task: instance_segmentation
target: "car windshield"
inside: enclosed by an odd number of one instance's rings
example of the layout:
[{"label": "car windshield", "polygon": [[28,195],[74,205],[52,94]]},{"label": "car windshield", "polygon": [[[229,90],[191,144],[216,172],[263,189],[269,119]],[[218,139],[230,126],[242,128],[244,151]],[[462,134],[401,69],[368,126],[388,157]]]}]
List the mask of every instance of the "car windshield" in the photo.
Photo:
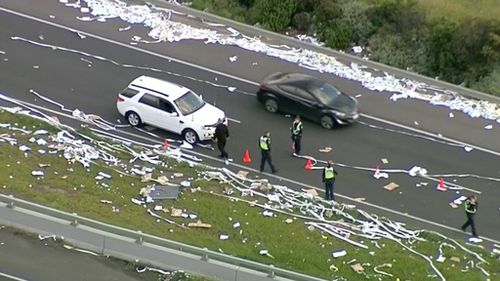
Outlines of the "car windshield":
[{"label": "car windshield", "polygon": [[306,86],[308,87],[308,91],[312,93],[321,103],[326,104],[333,104],[337,97],[339,97],[341,94],[335,87],[328,83],[316,81],[310,83]]},{"label": "car windshield", "polygon": [[196,111],[205,105],[205,103],[200,96],[190,91],[185,94],[179,98],[174,101],[177,106],[180,110],[183,115],[188,115]]}]

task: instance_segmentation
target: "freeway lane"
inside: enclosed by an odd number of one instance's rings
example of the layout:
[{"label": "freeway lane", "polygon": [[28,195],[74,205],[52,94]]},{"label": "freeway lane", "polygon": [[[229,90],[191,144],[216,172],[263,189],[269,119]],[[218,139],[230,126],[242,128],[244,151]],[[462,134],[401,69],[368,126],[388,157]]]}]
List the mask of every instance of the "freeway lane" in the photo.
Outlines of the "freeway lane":
[{"label": "freeway lane", "polygon": [[[93,62],[91,67],[82,59],[83,55],[42,47],[18,40],[10,40],[10,36],[17,36],[98,55],[124,63],[159,68],[214,82],[217,75],[148,55],[90,38],[81,41],[75,34],[11,15],[2,12],[0,19],[1,26],[14,26],[15,28],[0,31],[0,50],[6,52],[7,61],[0,61],[0,74],[3,92],[24,100],[50,106],[27,92],[32,88],[70,108],[78,108],[88,113],[95,113],[110,121],[118,119],[114,104],[117,92],[136,76],[145,73],[188,85],[196,91],[203,93],[207,100],[214,101],[234,119],[241,120],[241,124],[231,123],[231,138],[228,148],[239,163],[244,148],[248,147],[253,157],[252,167],[257,168],[258,154],[256,143],[258,137],[266,127],[273,132],[273,156],[282,176],[316,186],[320,184],[319,173],[303,171],[304,160],[290,158],[288,128],[291,120],[282,116],[267,114],[252,96],[232,94],[225,89],[177,76],[118,66],[86,57],[84,58]],[[468,154],[462,149],[415,137],[373,128],[360,124],[331,131],[326,131],[313,124],[306,123],[305,152],[322,159],[332,158],[339,163],[372,168],[383,158],[389,159],[390,163],[382,168],[407,169],[414,165],[424,166],[431,173],[467,173],[498,177],[498,157],[474,150]],[[423,180],[400,174],[391,175],[391,180],[401,185],[400,189],[392,193],[383,191],[382,186],[389,182],[384,180],[378,182],[371,178],[371,173],[352,168],[338,168],[341,174],[336,192],[353,197],[365,197],[370,202],[455,227],[462,222],[462,210],[451,210],[447,203],[457,195],[451,192],[439,193],[434,190],[435,183],[430,182],[428,188],[416,189],[415,184]],[[499,222],[495,219],[498,214],[498,202],[499,194],[497,182],[459,179],[459,184],[482,191],[480,215],[478,221],[481,233],[487,237],[498,239]],[[250,92],[255,91],[255,86],[219,76],[218,83],[237,87]],[[334,153],[327,155],[318,153],[317,149],[324,146],[334,147]],[[384,123],[363,119],[361,121],[388,128]]]},{"label": "freeway lane", "polygon": [[3,228],[3,225],[0,229],[0,280],[23,281],[46,281],[63,280],[84,281],[88,280],[101,281],[125,281],[156,280],[156,274],[141,274],[126,268],[125,263],[101,257],[95,257],[91,255],[65,249],[61,245],[50,240],[44,241],[36,241],[34,237],[29,237],[10,228]]},{"label": "freeway lane", "polygon": [[[448,115],[451,111],[447,108],[432,106],[426,103],[407,100],[392,102],[388,98],[392,93],[386,92],[380,93],[367,90],[356,82],[308,70],[283,61],[240,49],[236,47],[215,45],[192,40],[184,40],[174,44],[140,44],[141,49],[169,55],[192,63],[234,75],[245,81],[259,81],[270,72],[279,71],[295,71],[306,72],[317,75],[336,83],[340,89],[353,95],[362,94],[363,102],[361,106],[364,113],[416,128],[424,128],[428,131],[470,143],[496,151],[500,151],[500,131],[497,123],[477,118],[471,118],[460,112],[453,111],[455,116],[452,120]],[[82,16],[78,9],[68,8],[56,1],[44,0],[12,0],[3,2],[2,6],[35,16],[39,20],[57,23],[119,41],[129,47],[135,47],[128,44],[133,36],[138,35],[142,38],[147,38],[147,30],[140,25],[131,25],[119,20],[109,20],[105,23],[77,21],[76,17]],[[186,18],[173,15],[174,19],[199,27],[205,28],[210,27],[201,23],[199,19]],[[261,39],[277,45],[292,43],[266,33]],[[253,29],[239,26],[249,36],[259,36]],[[237,62],[232,63],[227,59],[235,54],[238,58]],[[493,124],[495,130],[485,130],[484,127],[489,124]],[[162,1],[152,1],[161,6],[170,6]],[[127,31],[118,32],[119,28],[132,27]],[[488,98],[500,103],[500,99]],[[297,43],[297,47],[304,46]]]}]

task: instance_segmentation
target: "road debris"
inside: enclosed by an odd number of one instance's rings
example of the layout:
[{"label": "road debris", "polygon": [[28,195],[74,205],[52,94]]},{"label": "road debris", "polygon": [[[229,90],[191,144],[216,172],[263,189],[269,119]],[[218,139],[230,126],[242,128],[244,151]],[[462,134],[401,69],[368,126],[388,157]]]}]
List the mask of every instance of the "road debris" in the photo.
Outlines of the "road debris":
[{"label": "road debris", "polygon": [[335,258],[343,257],[343,256],[347,255],[347,252],[344,250],[337,250],[332,252],[332,257]]},{"label": "road debris", "polygon": [[323,153],[327,153],[333,150],[333,148],[331,147],[326,147],[318,149],[318,151]]},{"label": "road debris", "polygon": [[38,176],[36,177],[40,176],[44,176],[44,172],[43,171],[35,170],[36,171],[32,171],[31,174],[34,176]]},{"label": "road debris", "polygon": [[399,185],[393,182],[390,183],[384,186],[384,189],[391,191],[392,191],[399,187]]},{"label": "road debris", "polygon": [[227,240],[229,239],[229,235],[226,233],[220,233],[219,235],[219,239],[222,240]]},{"label": "road debris", "polygon": [[212,225],[207,223],[204,223],[200,220],[196,221],[198,222],[192,222],[188,223],[188,227],[199,228],[206,228],[208,229],[212,227]]},{"label": "road debris", "polygon": [[385,263],[381,265],[379,265],[374,267],[374,270],[376,273],[391,277],[393,277],[393,274],[388,273],[384,271],[379,270],[379,268],[388,267],[388,268],[392,268],[392,264],[390,263]]},{"label": "road debris", "polygon": [[364,270],[363,266],[359,263],[354,263],[356,264],[352,264],[351,267],[356,273],[362,273]]}]

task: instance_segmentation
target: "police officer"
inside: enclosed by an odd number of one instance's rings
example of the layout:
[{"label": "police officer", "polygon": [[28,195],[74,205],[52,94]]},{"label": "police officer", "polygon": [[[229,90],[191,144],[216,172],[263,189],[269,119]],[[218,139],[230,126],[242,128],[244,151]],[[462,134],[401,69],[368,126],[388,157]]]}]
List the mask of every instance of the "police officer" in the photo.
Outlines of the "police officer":
[{"label": "police officer", "polygon": [[333,191],[334,189],[335,178],[338,173],[337,172],[332,166],[333,162],[332,160],[328,161],[327,166],[324,168],[322,176],[323,183],[325,184],[325,199],[330,201],[331,200],[335,200]]},{"label": "police officer", "polygon": [[300,116],[298,115],[297,115],[294,120],[292,124],[291,131],[292,135],[291,136],[293,142],[292,145],[292,149],[294,149],[293,155],[295,156],[300,155],[301,147],[301,139],[302,135],[303,127]]},{"label": "police officer", "polygon": [[227,119],[223,118],[221,118],[216,126],[215,131],[214,138],[217,143],[217,146],[220,152],[220,157],[224,159],[226,162],[227,165],[228,163],[228,154],[225,150],[225,146],[227,141],[229,138],[229,131],[227,125]]},{"label": "police officer", "polygon": [[259,138],[259,146],[261,150],[261,157],[260,172],[263,172],[264,170],[265,163],[267,162],[271,168],[272,173],[276,173],[277,171],[272,163],[271,155],[270,153],[271,149],[271,145],[270,132],[265,132],[265,134]]},{"label": "police officer", "polygon": [[466,216],[467,216],[467,221],[462,225],[461,229],[465,232],[467,228],[467,227],[471,226],[472,234],[475,237],[477,237],[477,233],[475,228],[474,217],[474,216],[477,211],[477,206],[478,206],[477,202],[477,198],[475,195],[471,195],[466,199],[464,203]]}]

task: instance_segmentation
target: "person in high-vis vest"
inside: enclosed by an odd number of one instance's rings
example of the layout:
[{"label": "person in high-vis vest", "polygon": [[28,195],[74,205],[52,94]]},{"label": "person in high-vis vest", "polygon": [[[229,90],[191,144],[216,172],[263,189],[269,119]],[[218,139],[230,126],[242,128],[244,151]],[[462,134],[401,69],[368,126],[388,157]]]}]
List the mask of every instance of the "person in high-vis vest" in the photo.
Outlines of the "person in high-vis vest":
[{"label": "person in high-vis vest", "polygon": [[272,163],[271,154],[270,155],[271,149],[271,143],[270,132],[265,132],[265,134],[259,138],[259,146],[261,150],[261,157],[260,172],[264,172],[264,167],[266,162],[268,163],[271,169],[272,173],[276,173],[277,171]]},{"label": "person in high-vis vest", "polygon": [[327,165],[323,170],[322,179],[325,186],[325,199],[330,201],[331,200],[335,200],[334,194],[333,189],[334,191],[334,186],[336,175],[338,174],[336,170],[333,167],[333,161],[329,160],[331,161],[328,161]]},{"label": "person in high-vis vest", "polygon": [[464,203],[465,211],[467,217],[467,221],[462,225],[461,229],[465,232],[468,227],[470,226],[472,231],[472,235],[477,238],[477,234],[474,221],[474,217],[477,211],[478,204],[477,202],[477,198],[475,195],[471,195],[466,199]]},{"label": "person in high-vis vest", "polygon": [[297,115],[294,120],[292,124],[291,130],[292,136],[291,134],[292,144],[292,149],[294,150],[293,155],[294,156],[300,155],[301,147],[301,140],[303,128],[303,123],[302,125],[301,119],[299,115]]}]

